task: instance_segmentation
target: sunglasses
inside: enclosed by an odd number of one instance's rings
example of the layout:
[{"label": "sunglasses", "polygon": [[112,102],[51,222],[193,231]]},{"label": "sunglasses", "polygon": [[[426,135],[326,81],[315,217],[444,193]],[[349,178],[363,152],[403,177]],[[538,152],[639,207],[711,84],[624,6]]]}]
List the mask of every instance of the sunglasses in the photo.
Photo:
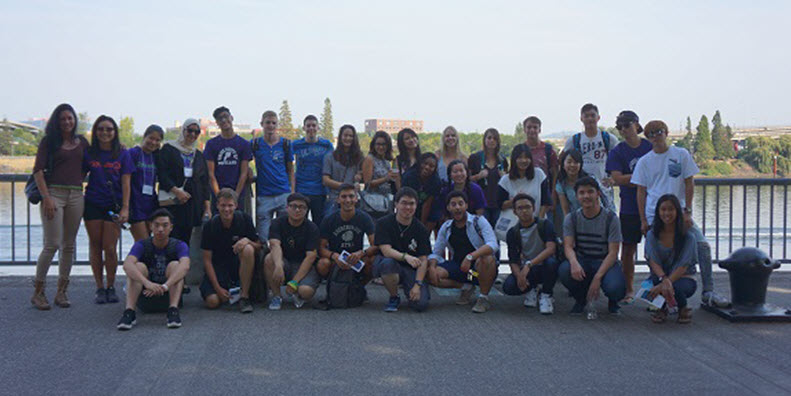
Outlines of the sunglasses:
[{"label": "sunglasses", "polygon": [[646,137],[651,138],[658,136],[659,136],[665,133],[665,130],[663,129],[659,129],[654,131],[645,133]]}]

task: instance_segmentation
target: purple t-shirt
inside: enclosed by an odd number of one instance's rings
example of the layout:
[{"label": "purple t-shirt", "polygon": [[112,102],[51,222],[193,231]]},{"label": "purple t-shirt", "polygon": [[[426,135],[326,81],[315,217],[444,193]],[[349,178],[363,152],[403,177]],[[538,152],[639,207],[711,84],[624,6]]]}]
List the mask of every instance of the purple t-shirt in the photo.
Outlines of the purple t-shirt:
[{"label": "purple t-shirt", "polygon": [[146,154],[138,145],[128,150],[131,159],[134,165],[135,169],[131,176],[130,213],[130,223],[146,220],[151,213],[157,208],[158,203],[154,188],[156,184],[156,170],[155,161],[152,153]]},{"label": "purple t-shirt", "polygon": [[[464,191],[468,196],[469,202],[467,211],[471,214],[476,214],[477,209],[483,209],[487,206],[487,201],[484,193],[480,186],[476,183],[470,182]],[[436,204],[441,208],[443,212],[447,212],[447,195],[454,189],[454,185],[452,182],[450,185],[446,185],[443,189],[440,200],[435,200]]]},{"label": "purple t-shirt", "polygon": [[[148,279],[158,283],[163,283],[167,280],[166,271],[169,262],[179,260],[182,258],[189,258],[189,248],[186,243],[169,237],[168,244],[175,244],[175,251],[168,252],[167,244],[164,248],[159,248],[153,244],[153,239],[150,237],[147,239],[135,242],[130,251],[128,256],[133,256],[145,264],[149,272]],[[145,258],[145,244],[149,244],[154,247],[151,256]],[[168,257],[170,253],[171,257]]]},{"label": "purple t-shirt", "polygon": [[240,177],[241,161],[250,161],[252,158],[252,148],[250,142],[237,135],[230,139],[226,139],[220,135],[208,140],[205,146],[204,155],[206,161],[213,162],[215,166],[214,174],[220,189],[226,188],[236,189]]},{"label": "purple t-shirt", "polygon": [[[624,141],[615,146],[609,153],[606,163],[606,172],[619,171],[624,175],[628,175],[632,174],[639,159],[644,155],[652,150],[652,145],[647,139],[641,139],[640,145],[636,148],[632,148]],[[629,186],[619,186],[621,203],[620,214],[633,215],[638,215],[639,213],[637,205],[636,188]]]},{"label": "purple t-shirt", "polygon": [[[122,202],[121,175],[130,174],[134,171],[134,166],[128,150],[121,149],[120,153],[116,159],[111,159],[112,155],[111,151],[99,151],[98,159],[86,151],[84,158],[86,168],[89,173],[89,176],[84,198],[84,200],[102,208],[108,208],[113,207],[116,203],[120,206]],[[109,178],[111,187],[107,184]]]}]

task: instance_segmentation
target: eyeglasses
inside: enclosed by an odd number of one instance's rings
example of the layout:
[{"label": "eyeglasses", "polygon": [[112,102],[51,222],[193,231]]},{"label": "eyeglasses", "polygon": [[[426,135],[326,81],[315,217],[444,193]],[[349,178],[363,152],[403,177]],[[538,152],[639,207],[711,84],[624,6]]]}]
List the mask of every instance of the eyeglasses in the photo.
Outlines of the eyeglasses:
[{"label": "eyeglasses", "polygon": [[186,132],[193,134],[198,135],[202,132],[201,131],[200,129],[192,128],[188,128],[187,127]]},{"label": "eyeglasses", "polygon": [[664,129],[660,129],[650,132],[645,132],[646,137],[651,138],[662,135],[663,134],[666,132]]},{"label": "eyeglasses", "polygon": [[288,207],[294,210],[307,210],[307,206],[305,205],[293,204],[289,204]]},{"label": "eyeglasses", "polygon": [[97,127],[96,130],[98,132],[111,132],[115,130],[113,127]]}]

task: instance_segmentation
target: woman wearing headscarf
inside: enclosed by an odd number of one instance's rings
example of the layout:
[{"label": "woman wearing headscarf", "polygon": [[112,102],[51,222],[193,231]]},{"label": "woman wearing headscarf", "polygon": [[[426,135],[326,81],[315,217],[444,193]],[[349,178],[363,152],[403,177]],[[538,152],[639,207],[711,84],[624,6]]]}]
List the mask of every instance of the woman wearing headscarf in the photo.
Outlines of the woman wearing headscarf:
[{"label": "woman wearing headscarf", "polygon": [[159,205],[166,208],[174,215],[174,226],[171,236],[188,244],[194,227],[203,224],[201,219],[211,217],[208,174],[207,167],[202,152],[195,147],[201,132],[199,121],[190,117],[183,123],[181,133],[178,139],[165,142],[156,159],[157,174],[159,182]]}]

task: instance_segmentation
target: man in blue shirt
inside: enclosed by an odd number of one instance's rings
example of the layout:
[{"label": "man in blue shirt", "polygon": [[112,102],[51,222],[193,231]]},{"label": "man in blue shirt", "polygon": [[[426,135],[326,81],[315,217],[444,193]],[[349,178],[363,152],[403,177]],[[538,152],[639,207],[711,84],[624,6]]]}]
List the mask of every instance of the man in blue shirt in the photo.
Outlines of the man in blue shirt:
[{"label": "man in blue shirt", "polygon": [[263,129],[263,136],[256,138],[253,142],[253,154],[257,171],[256,184],[256,223],[257,233],[262,241],[267,240],[272,219],[275,212],[284,212],[288,195],[293,191],[294,182],[293,157],[289,141],[278,134],[277,129],[278,120],[275,111],[268,110],[262,114],[261,125]]},{"label": "man in blue shirt", "polygon": [[303,129],[306,137],[293,141],[292,146],[293,152],[296,159],[295,191],[307,196],[310,201],[310,213],[312,221],[319,226],[323,217],[326,198],[326,188],[322,183],[323,160],[325,155],[333,151],[333,144],[328,140],[318,136],[318,119],[313,115],[307,115],[303,122]]}]

